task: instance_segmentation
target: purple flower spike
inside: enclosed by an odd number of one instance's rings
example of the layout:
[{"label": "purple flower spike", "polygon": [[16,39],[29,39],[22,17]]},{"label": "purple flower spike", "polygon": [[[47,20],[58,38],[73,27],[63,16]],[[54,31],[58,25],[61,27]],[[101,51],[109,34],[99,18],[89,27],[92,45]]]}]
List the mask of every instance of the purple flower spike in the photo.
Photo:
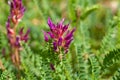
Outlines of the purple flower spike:
[{"label": "purple flower spike", "polygon": [[9,2],[10,6],[10,18],[11,16],[13,23],[14,21],[14,24],[19,22],[19,20],[20,22],[24,14],[25,10],[25,8],[22,3],[22,0],[14,0],[11,2]]},{"label": "purple flower spike", "polygon": [[[30,30],[28,29],[25,35],[23,32],[23,29],[25,28],[21,28],[19,32],[19,33],[18,37],[15,31],[16,31],[16,26],[15,25],[17,25],[22,18],[24,14],[25,10],[25,7],[23,5],[22,0],[11,0],[10,2],[9,0],[10,10],[10,16],[9,14],[8,19],[6,23],[7,34],[9,42],[12,47],[19,47],[20,45],[20,41],[28,42],[26,41],[30,38],[28,38],[28,34],[30,33]],[[12,23],[13,25],[11,25],[11,21]]]},{"label": "purple flower spike", "polygon": [[52,38],[53,41],[53,46],[55,51],[58,52],[59,52],[59,47],[63,48],[65,53],[67,53],[69,48],[69,46],[73,39],[73,33],[74,33],[76,29],[75,28],[71,30],[68,30],[69,24],[65,25],[62,23],[64,23],[64,19],[62,19],[59,23],[55,24],[52,22],[50,18],[48,18],[48,23],[50,30],[51,31],[47,32],[44,33],[45,41],[48,40],[49,40],[48,37],[49,34],[51,40]]}]

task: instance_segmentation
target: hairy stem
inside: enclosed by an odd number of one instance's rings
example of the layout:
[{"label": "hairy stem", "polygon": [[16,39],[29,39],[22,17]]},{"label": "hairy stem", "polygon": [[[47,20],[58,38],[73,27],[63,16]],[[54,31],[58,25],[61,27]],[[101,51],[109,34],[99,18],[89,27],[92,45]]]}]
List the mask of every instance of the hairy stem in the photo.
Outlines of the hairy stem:
[{"label": "hairy stem", "polygon": [[[15,62],[13,62],[18,69],[19,69],[20,61],[19,55],[19,51],[18,47],[14,46],[12,47],[13,49],[13,53],[12,54],[14,55],[13,60]],[[16,23],[13,28],[14,32],[14,37],[13,35],[14,42],[15,44],[16,40],[16,29],[18,25],[18,23]]]}]

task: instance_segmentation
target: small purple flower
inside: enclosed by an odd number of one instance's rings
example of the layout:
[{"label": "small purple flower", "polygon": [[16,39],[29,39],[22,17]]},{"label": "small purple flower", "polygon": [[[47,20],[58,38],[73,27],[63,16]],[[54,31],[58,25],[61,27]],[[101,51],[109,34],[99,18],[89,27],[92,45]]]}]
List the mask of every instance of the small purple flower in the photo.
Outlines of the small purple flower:
[{"label": "small purple flower", "polygon": [[52,22],[50,18],[48,18],[48,23],[50,30],[49,32],[44,32],[44,37],[46,42],[48,42],[49,38],[53,40],[53,44],[54,50],[58,52],[60,46],[61,47],[64,49],[65,53],[67,53],[69,48],[69,46],[73,39],[73,33],[75,32],[75,28],[71,30],[68,30],[69,24],[65,25],[63,24],[64,20],[63,18],[59,23],[55,24]]},{"label": "small purple flower", "polygon": [[44,33],[44,39],[47,43],[49,40],[49,39],[47,35],[48,35],[45,31]]},{"label": "small purple flower", "polygon": [[21,28],[19,33],[20,37],[20,40],[26,42],[28,41],[29,37],[28,36],[30,32],[30,30],[29,28],[25,34],[23,32],[23,28]]},{"label": "small purple flower", "polygon": [[17,47],[21,47],[20,44],[21,41],[27,42],[29,38],[28,35],[30,33],[30,29],[29,28],[25,34],[24,35],[23,30],[25,28],[21,28],[19,32],[19,34],[16,38],[15,46]]},{"label": "small purple flower", "polygon": [[17,36],[16,39],[15,46],[19,48],[20,48],[20,37]]}]

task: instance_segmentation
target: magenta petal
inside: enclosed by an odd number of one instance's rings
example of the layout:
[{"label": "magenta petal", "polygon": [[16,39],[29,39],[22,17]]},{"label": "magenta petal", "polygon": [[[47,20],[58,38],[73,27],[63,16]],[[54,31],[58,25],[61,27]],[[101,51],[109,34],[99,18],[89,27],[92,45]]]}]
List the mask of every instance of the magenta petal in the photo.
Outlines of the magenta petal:
[{"label": "magenta petal", "polygon": [[6,23],[6,27],[9,28],[10,28],[10,17],[8,17],[8,19]]},{"label": "magenta petal", "polygon": [[50,18],[48,18],[48,24],[50,28],[51,30],[53,26],[53,24]]},{"label": "magenta petal", "polygon": [[66,35],[65,40],[69,40],[70,39],[73,37],[73,34],[70,33]]},{"label": "magenta petal", "polygon": [[23,29],[25,28],[22,27],[19,32],[20,35],[23,35]]},{"label": "magenta petal", "polygon": [[73,32],[77,29],[74,28],[73,30],[66,35],[65,40],[68,40],[72,38],[73,36]]},{"label": "magenta petal", "polygon": [[53,42],[53,46],[55,51],[57,50],[57,43],[55,42]]},{"label": "magenta petal", "polygon": [[18,37],[16,37],[15,47],[16,45],[16,47],[20,47],[20,38]]},{"label": "magenta petal", "polygon": [[59,38],[58,42],[58,46],[61,46],[62,44],[62,38]]},{"label": "magenta petal", "polygon": [[66,25],[62,28],[62,32],[65,32],[68,28],[69,24],[67,25]]},{"label": "magenta petal", "polygon": [[71,40],[66,41],[65,47],[67,47],[68,48],[70,44],[73,39],[69,39]]},{"label": "magenta petal", "polygon": [[29,32],[30,34],[30,30],[29,28],[24,36],[23,35],[19,35],[21,36],[21,40],[25,40],[23,41],[27,42],[29,38],[28,39]]},{"label": "magenta petal", "polygon": [[29,35],[30,31],[30,29],[28,29],[24,37],[27,37]]},{"label": "magenta petal", "polygon": [[48,18],[48,24],[50,28],[50,30],[54,32],[55,28],[56,28],[55,25],[55,23],[54,25],[50,18]]},{"label": "magenta petal", "polygon": [[25,37],[24,37],[23,41],[24,39],[24,42],[27,42],[29,38],[27,37],[29,36]]},{"label": "magenta petal", "polygon": [[54,36],[52,32],[46,32],[51,36],[49,37],[54,38]]},{"label": "magenta petal", "polygon": [[22,6],[21,8],[21,12],[24,13],[26,9],[26,8]]},{"label": "magenta petal", "polygon": [[16,0],[14,0],[12,1],[16,3]]},{"label": "magenta petal", "polygon": [[44,32],[44,39],[47,43],[49,40],[48,36],[46,32]]}]

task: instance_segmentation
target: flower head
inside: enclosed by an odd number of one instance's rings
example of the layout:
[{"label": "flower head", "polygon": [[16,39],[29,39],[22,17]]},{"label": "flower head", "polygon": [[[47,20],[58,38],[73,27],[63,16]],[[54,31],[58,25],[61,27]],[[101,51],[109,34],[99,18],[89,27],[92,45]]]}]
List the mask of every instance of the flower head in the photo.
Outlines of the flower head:
[{"label": "flower head", "polygon": [[21,21],[22,18],[24,14],[25,10],[25,8],[22,3],[22,0],[11,0],[13,1],[9,2],[10,6],[10,16],[13,22],[16,23],[20,21]]},{"label": "flower head", "polygon": [[29,38],[28,36],[30,32],[30,30],[29,28],[25,34],[24,35],[23,30],[25,28],[21,28],[19,32],[21,42],[22,41],[27,42]]},{"label": "flower head", "polygon": [[22,41],[27,42],[29,38],[28,36],[30,32],[30,30],[29,28],[25,34],[24,35],[23,30],[25,28],[21,28],[19,32],[19,34],[16,38],[16,41],[14,43],[15,46],[19,48],[20,46],[21,48],[20,42]]},{"label": "flower head", "polygon": [[[71,30],[68,30],[69,24],[65,25],[63,24],[64,20],[63,18],[59,23],[55,24],[52,22],[50,18],[48,18],[48,23],[50,30],[49,32],[44,32],[44,37],[46,42],[47,41],[48,43],[49,39],[51,39],[53,40],[53,44],[54,50],[58,52],[60,48],[63,48],[66,54],[68,52],[69,46],[71,42],[73,39],[73,34],[75,30],[75,28]],[[49,37],[50,35],[50,38]]]},{"label": "flower head", "polygon": [[24,35],[23,30],[25,28],[21,28],[18,35],[17,35],[15,39],[14,38],[15,33],[13,29],[10,27],[10,24],[9,19],[6,24],[7,34],[9,42],[11,46],[14,46],[19,48],[20,46],[20,42],[22,41],[27,42],[29,38],[28,36],[30,32],[30,30],[29,28],[25,34]]}]

